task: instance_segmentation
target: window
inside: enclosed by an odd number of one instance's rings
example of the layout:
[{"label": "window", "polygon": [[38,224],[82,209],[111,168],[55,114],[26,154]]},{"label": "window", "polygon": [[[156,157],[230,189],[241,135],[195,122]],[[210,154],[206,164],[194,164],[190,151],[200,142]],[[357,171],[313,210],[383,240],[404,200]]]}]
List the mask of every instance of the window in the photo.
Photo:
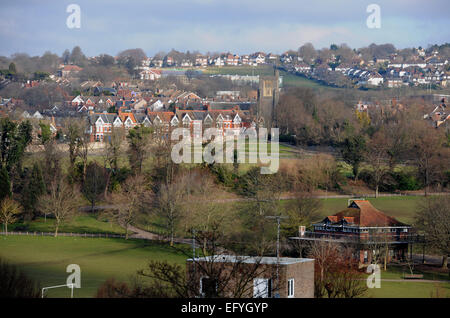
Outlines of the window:
[{"label": "window", "polygon": [[270,298],[271,296],[271,289],[272,289],[271,285],[271,281],[270,279],[260,278],[255,278],[253,282],[254,287],[253,290],[253,297],[256,298]]},{"label": "window", "polygon": [[200,281],[200,292],[202,296],[210,298],[211,297],[217,296],[217,281],[214,279],[207,277],[202,277]]},{"label": "window", "polygon": [[294,279],[289,279],[288,282],[288,298],[293,298],[294,296]]}]

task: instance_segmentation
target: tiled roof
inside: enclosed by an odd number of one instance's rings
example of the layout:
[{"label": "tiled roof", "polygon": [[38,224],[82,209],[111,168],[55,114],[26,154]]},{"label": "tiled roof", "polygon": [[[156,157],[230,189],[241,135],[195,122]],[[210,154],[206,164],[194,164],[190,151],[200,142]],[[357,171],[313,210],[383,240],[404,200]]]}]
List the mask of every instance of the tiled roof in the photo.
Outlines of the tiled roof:
[{"label": "tiled roof", "polygon": [[356,225],[363,227],[371,227],[394,226],[406,226],[394,218],[389,216],[382,212],[378,210],[367,200],[354,200],[349,206],[348,208],[331,216],[328,216],[328,219],[334,223],[339,222],[343,219],[350,223],[350,221]]}]

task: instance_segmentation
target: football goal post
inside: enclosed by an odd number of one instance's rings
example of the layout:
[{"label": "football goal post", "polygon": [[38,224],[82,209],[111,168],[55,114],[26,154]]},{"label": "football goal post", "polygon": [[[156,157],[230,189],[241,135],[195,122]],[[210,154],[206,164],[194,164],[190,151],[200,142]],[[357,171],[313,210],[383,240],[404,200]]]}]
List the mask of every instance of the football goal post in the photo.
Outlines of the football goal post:
[{"label": "football goal post", "polygon": [[71,288],[71,298],[73,298],[73,295],[74,285],[72,282],[71,284],[67,284],[61,285],[51,286],[42,288],[41,298],[44,298],[44,294],[46,290],[51,289],[64,287],[68,287]]}]

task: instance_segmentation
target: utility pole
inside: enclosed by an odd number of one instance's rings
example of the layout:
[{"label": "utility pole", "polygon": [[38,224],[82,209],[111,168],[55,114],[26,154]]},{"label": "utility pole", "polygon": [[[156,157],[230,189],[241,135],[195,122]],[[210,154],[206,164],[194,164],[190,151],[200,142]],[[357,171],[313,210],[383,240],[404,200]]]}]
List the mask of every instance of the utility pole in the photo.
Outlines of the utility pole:
[{"label": "utility pole", "polygon": [[193,264],[194,278],[196,273],[196,268],[195,264],[196,260],[195,259],[196,255],[195,238],[195,229],[192,229],[193,239],[192,239],[193,255]]},{"label": "utility pole", "polygon": [[277,258],[276,275],[277,285],[277,291],[279,288],[279,268],[280,250],[280,221],[281,219],[285,219],[288,217],[284,216],[266,216],[266,218],[271,219],[276,219],[277,223],[277,252],[276,250]]}]

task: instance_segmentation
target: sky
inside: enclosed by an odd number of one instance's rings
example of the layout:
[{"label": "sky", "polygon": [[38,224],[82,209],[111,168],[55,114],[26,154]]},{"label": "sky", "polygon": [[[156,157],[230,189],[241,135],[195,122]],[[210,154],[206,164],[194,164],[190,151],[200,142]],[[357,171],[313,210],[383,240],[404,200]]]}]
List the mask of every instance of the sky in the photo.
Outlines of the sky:
[{"label": "sky", "polygon": [[[392,43],[398,48],[423,46],[450,42],[450,0],[367,0],[148,0],[0,0],[0,55],[9,56],[15,53],[27,53],[31,55],[42,55],[46,50],[60,55],[66,49],[70,50],[75,46],[80,46],[86,55],[93,56],[103,53],[114,55],[125,49],[141,48],[150,56],[160,51],[168,52],[172,49],[183,51],[217,52],[250,53],[258,51],[282,53],[289,49],[296,49],[309,41],[317,48],[329,47],[331,43],[340,44],[345,43],[354,49],[372,44]],[[66,22],[72,12],[65,12],[70,3],[80,7],[80,28],[69,28]],[[380,28],[368,28],[366,21],[373,12],[366,11],[369,4],[377,4],[380,9]]]}]

